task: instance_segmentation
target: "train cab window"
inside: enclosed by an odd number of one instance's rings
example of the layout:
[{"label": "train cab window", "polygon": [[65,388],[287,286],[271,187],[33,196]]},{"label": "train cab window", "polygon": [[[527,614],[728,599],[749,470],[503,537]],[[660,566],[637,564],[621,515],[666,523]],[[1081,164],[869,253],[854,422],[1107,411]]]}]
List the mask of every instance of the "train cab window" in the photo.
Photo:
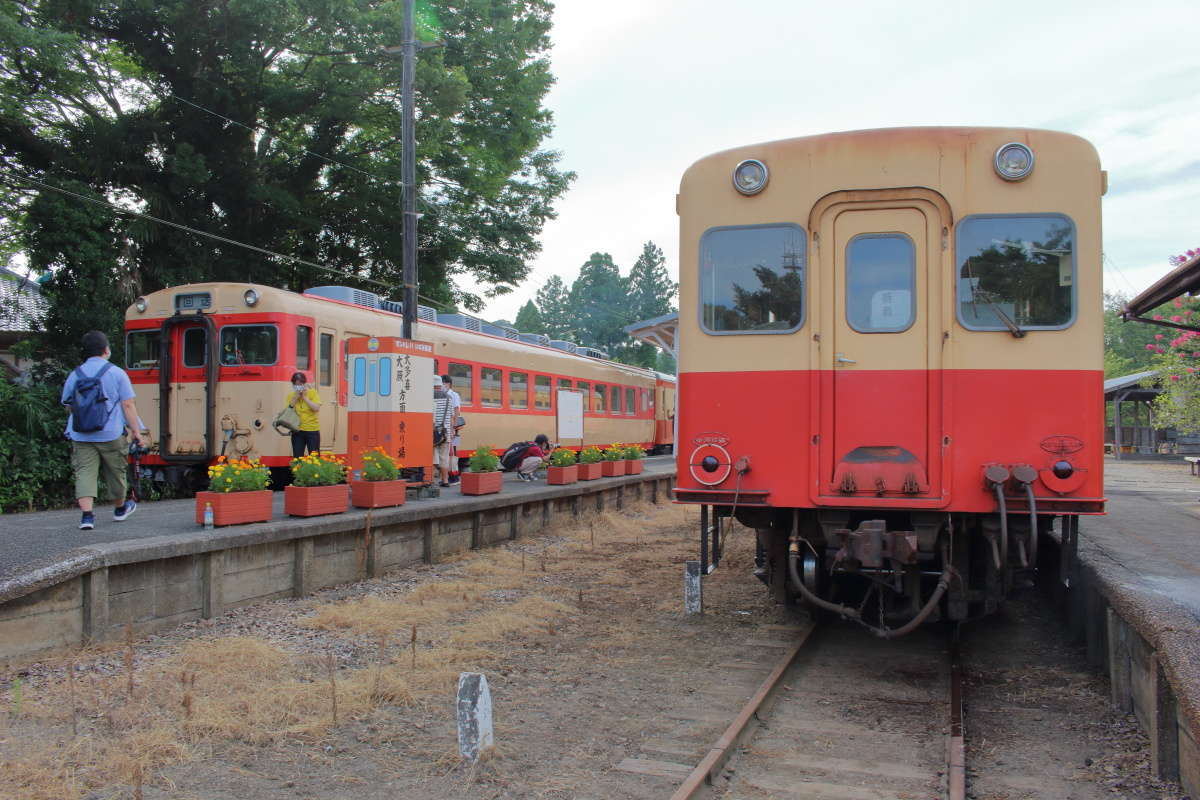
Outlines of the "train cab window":
[{"label": "train cab window", "polygon": [[480,367],[480,403],[482,407],[498,408],[502,407],[502,370],[498,368]]},{"label": "train cab window", "polygon": [[390,396],[391,392],[392,370],[392,358],[380,358],[378,364],[378,392],[380,396]]},{"label": "train cab window", "polygon": [[1069,326],[1075,318],[1075,232],[1073,222],[1065,216],[1054,214],[1039,215],[977,216],[963,218],[956,231],[957,297],[958,319],[965,328],[978,330],[1060,329]]},{"label": "train cab window", "polygon": [[607,388],[602,384],[596,384],[594,388],[594,400],[592,410],[597,413],[605,413],[607,410]]},{"label": "train cab window", "polygon": [[277,362],[278,329],[272,325],[230,325],[222,328],[220,334],[220,356],[222,365],[271,365]]},{"label": "train cab window", "polygon": [[509,407],[515,409],[527,409],[529,406],[529,391],[528,374],[523,372],[511,372],[509,376]]},{"label": "train cab window", "polygon": [[307,326],[297,326],[296,351],[296,369],[302,371],[307,371],[311,369],[311,352],[312,328]]},{"label": "train cab window", "polygon": [[547,376],[537,374],[534,378],[534,408],[540,410],[550,410],[552,406],[551,393],[551,379]]},{"label": "train cab window", "polygon": [[615,414],[619,414],[623,413],[621,387],[615,386],[611,386],[611,413]]},{"label": "train cab window", "polygon": [[203,367],[207,362],[207,328],[186,328],[183,333],[183,366],[191,368]]},{"label": "train cab window", "polygon": [[446,373],[450,375],[452,388],[459,394],[461,402],[464,406],[473,404],[473,366],[456,363],[448,363]]},{"label": "train cab window", "polygon": [[712,228],[702,236],[700,246],[700,315],[702,328],[709,334],[790,333],[802,326],[806,260],[806,233],[800,226],[789,224]]},{"label": "train cab window", "polygon": [[582,400],[583,410],[585,411],[589,410],[590,385],[588,382],[580,381],[576,385],[578,390],[582,395]]},{"label": "train cab window", "polygon": [[915,246],[912,240],[902,233],[856,235],[846,246],[845,275],[846,322],[856,331],[867,333],[887,333],[907,330],[915,321]]},{"label": "train cab window", "polygon": [[319,381],[321,386],[328,386],[332,385],[332,372],[333,334],[320,333],[319,352],[319,368],[320,374]]},{"label": "train cab window", "polygon": [[150,331],[139,331],[129,333],[126,338],[126,369],[153,369],[158,367],[159,363],[160,334],[157,329]]},{"label": "train cab window", "polygon": [[352,361],[352,372],[353,392],[355,396],[363,396],[367,391],[367,374],[368,372],[366,358],[361,356],[356,356]]},{"label": "train cab window", "polygon": [[629,415],[633,415],[637,413],[636,400],[636,393],[634,389],[630,388],[625,388],[625,413]]}]

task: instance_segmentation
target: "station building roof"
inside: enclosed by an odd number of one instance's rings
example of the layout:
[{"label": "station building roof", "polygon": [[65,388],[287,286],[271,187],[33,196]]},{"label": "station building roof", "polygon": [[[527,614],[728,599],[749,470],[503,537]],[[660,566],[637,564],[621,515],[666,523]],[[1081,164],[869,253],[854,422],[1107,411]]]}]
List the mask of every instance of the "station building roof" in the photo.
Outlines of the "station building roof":
[{"label": "station building roof", "polygon": [[1181,263],[1151,286],[1131,300],[1125,307],[1122,313],[1122,318],[1127,321],[1136,321],[1185,330],[1200,331],[1200,327],[1195,324],[1179,323],[1148,319],[1143,316],[1151,310],[1180,296],[1200,294],[1200,252]]},{"label": "station building roof", "polygon": [[678,324],[679,315],[677,311],[650,319],[634,323],[623,328],[624,332],[636,339],[659,347],[669,354],[675,355],[676,351]]},{"label": "station building roof", "polygon": [[1141,401],[1150,400],[1158,396],[1162,391],[1148,382],[1157,374],[1157,370],[1148,370],[1128,375],[1109,379],[1104,382],[1104,394],[1105,400],[1113,400],[1119,397],[1124,400]]}]

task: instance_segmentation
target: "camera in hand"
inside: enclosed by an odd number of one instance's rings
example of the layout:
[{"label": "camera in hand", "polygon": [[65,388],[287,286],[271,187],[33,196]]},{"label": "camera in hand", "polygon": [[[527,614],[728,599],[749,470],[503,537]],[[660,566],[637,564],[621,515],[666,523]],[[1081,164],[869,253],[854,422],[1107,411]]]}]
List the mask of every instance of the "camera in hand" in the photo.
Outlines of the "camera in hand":
[{"label": "camera in hand", "polygon": [[150,452],[150,448],[144,446],[137,442],[130,443],[128,452],[130,457],[137,458],[146,455]]}]

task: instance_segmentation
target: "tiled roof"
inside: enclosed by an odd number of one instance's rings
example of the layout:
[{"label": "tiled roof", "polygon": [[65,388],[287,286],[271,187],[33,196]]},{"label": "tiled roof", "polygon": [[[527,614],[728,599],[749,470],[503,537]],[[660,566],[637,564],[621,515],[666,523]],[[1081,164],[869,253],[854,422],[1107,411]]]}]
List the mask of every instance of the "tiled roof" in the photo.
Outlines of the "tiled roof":
[{"label": "tiled roof", "polygon": [[42,296],[38,285],[24,276],[6,269],[0,269],[0,331],[9,332],[32,332],[40,329],[40,321],[47,309],[47,301]]}]

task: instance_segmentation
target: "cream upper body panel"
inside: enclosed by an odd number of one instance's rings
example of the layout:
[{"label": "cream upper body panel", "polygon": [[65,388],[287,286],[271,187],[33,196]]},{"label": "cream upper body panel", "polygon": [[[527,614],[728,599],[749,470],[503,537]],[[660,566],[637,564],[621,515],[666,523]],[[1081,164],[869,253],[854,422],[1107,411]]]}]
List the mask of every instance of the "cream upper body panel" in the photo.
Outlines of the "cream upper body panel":
[{"label": "cream upper body panel", "polygon": [[[939,303],[939,331],[930,331],[930,342],[940,345],[940,367],[946,369],[1100,369],[1102,364],[1102,318],[1097,311],[1102,301],[1100,214],[1103,176],[1095,149],[1085,139],[1059,132],[1011,128],[912,128],[849,132],[764,143],[717,153],[698,161],[684,173],[676,206],[680,217],[680,372],[712,371],[805,370],[829,368],[833,354],[821,352],[820,339],[830,339],[830,315],[812,307],[833,297],[813,293],[822,242],[812,236],[822,221],[813,214],[833,201],[870,201],[873,192],[918,188],[940,195],[945,235],[928,242],[931,254],[939,297],[925,298],[917,286],[919,302]],[[1063,330],[1030,330],[1024,338],[1015,338],[1007,331],[983,331],[966,329],[956,315],[955,230],[961,220],[972,215],[1060,214],[1070,219],[1075,229],[1074,278],[1075,320]],[[807,243],[802,327],[790,333],[711,334],[700,327],[699,269],[701,236],[714,227],[790,223],[805,229]],[[1025,180],[1007,182],[996,174],[992,162],[997,149],[1008,142],[1023,142],[1035,153],[1035,169]],[[734,189],[731,179],[733,168],[744,159],[760,159],[769,171],[769,182],[758,195],[744,196]]]}]

